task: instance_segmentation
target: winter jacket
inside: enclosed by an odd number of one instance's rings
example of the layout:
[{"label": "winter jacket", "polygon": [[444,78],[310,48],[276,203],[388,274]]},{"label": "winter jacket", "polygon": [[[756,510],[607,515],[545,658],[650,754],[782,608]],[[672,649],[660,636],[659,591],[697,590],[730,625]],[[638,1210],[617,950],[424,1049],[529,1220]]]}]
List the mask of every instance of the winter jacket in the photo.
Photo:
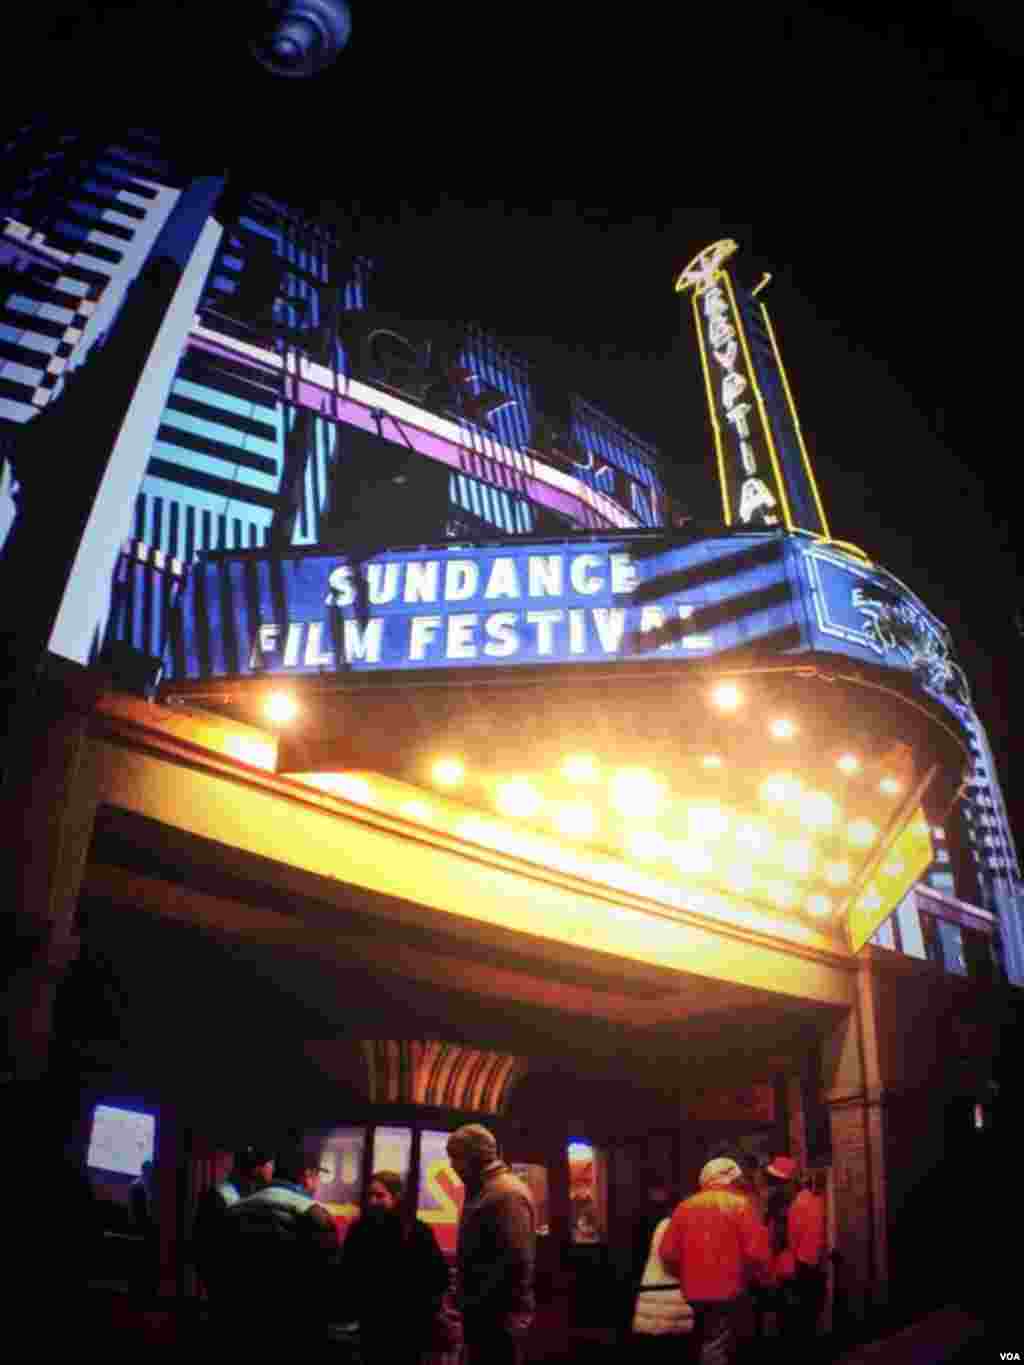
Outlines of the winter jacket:
[{"label": "winter jacket", "polygon": [[680,1203],[674,1213],[660,1247],[661,1258],[668,1270],[679,1274],[682,1297],[691,1302],[724,1302],[735,1298],[744,1291],[750,1278],[770,1280],[772,1255],[769,1231],[749,1197],[726,1188],[709,1187]]},{"label": "winter jacket", "polygon": [[536,1215],[532,1199],[526,1185],[502,1162],[496,1161],[483,1171],[479,1188],[467,1191],[459,1225],[457,1259],[459,1304],[467,1319],[502,1321],[509,1315],[530,1316],[534,1308],[533,1281],[535,1257]]},{"label": "winter jacket", "polygon": [[[344,1306],[343,1317],[378,1328],[417,1331],[425,1338],[428,1326],[449,1285],[450,1271],[430,1227],[416,1218],[407,1228],[397,1214],[380,1217],[371,1213],[357,1219],[349,1229],[342,1249],[338,1279],[339,1304]],[[402,1298],[402,1313],[395,1313],[396,1290]]]},{"label": "winter jacket", "polygon": [[822,1264],[826,1248],[826,1222],[824,1201],[809,1190],[801,1190],[790,1204],[786,1218],[786,1245],[776,1259],[775,1272],[779,1279],[791,1278],[800,1266],[818,1268]]},{"label": "winter jacket", "polygon": [[229,1207],[224,1214],[224,1276],[230,1291],[249,1299],[270,1284],[283,1302],[302,1302],[313,1296],[319,1309],[323,1307],[329,1286],[328,1273],[335,1261],[339,1245],[337,1228],[329,1213],[298,1185],[276,1180]]},{"label": "winter jacket", "polygon": [[666,1270],[659,1254],[661,1243],[671,1221],[665,1217],[655,1228],[646,1265],[636,1299],[632,1328],[635,1333],[647,1336],[680,1335],[693,1331],[694,1319],[693,1310],[680,1294],[678,1280]]}]

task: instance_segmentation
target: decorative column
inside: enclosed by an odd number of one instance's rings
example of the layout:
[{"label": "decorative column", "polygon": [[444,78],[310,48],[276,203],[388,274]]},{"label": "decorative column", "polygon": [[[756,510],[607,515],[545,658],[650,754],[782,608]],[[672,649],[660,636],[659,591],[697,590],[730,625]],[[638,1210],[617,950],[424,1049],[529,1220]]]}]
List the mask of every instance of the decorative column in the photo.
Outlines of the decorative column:
[{"label": "decorative column", "polygon": [[75,914],[97,806],[96,785],[88,733],[89,721],[102,679],[70,665],[38,677],[22,719],[27,722],[9,735],[3,803],[6,836],[1,875],[7,898],[8,1028],[3,1080],[9,1084],[37,1084],[47,1073],[56,989],[79,950]]},{"label": "decorative column", "polygon": [[837,1260],[833,1325],[840,1335],[888,1301],[887,1228],[884,1153],[883,1102],[877,1032],[877,1007],[870,963],[865,957],[858,966],[853,1007],[826,1039],[823,1051],[823,1087],[830,1120],[832,1153],[834,1212]]}]

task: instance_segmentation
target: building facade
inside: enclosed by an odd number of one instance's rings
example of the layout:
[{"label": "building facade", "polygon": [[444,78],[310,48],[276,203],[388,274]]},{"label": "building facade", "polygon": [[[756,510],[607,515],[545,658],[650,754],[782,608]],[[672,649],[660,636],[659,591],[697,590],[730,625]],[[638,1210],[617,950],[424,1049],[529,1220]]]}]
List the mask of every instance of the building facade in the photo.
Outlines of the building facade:
[{"label": "building facade", "polygon": [[[164,1277],[186,1294],[187,1211],[215,1149],[285,1127],[316,1138],[330,1176],[322,1195],[347,1225],[375,1163],[409,1171],[418,1209],[450,1240],[458,1194],[443,1161],[443,1136],[460,1117],[487,1115],[547,1209],[539,1359],[564,1351],[571,1324],[599,1311],[644,1171],[687,1186],[714,1141],[793,1151],[829,1192],[832,1237],[847,1269],[834,1286],[835,1314],[864,1314],[929,1239],[907,1233],[902,1204],[986,1127],[1008,994],[992,947],[999,930],[1009,981],[1020,982],[1019,869],[992,759],[945,629],[916,595],[855,547],[832,541],[768,313],[728,266],[735,244],[715,243],[683,272],[704,367],[723,504],[722,525],[696,526],[664,488],[655,448],[476,328],[385,313],[374,306],[372,269],[334,230],[214,177],[194,180],[143,133],[85,144],[54,129],[25,128],[7,147],[16,182],[3,201],[0,397],[5,459],[1,560],[10,592],[50,535],[53,563],[25,637],[41,641],[47,682],[23,706],[35,719],[8,739],[19,952],[8,1078],[42,1075],[55,1054],[89,1100],[81,1115],[109,1199],[124,1197],[118,1142],[155,1140],[165,1174]],[[963,816],[969,827],[981,905],[945,869],[942,833]],[[98,1008],[100,964],[112,962],[130,1000],[118,1018]],[[78,461],[63,505],[53,502],[54,459]],[[922,1145],[922,1115],[938,1115],[956,1140]],[[906,1055],[907,1020],[928,1020],[929,1045]],[[295,724],[267,722],[267,703],[296,709]],[[259,1069],[271,1057],[279,1081],[270,1105]]]}]

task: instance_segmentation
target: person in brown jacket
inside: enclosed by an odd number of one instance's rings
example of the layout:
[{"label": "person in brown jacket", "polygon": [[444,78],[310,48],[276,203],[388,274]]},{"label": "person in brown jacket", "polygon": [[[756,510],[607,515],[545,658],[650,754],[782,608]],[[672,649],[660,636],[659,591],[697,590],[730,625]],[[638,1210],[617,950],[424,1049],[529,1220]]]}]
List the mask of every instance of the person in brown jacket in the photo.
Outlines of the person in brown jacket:
[{"label": "person in brown jacket", "polygon": [[536,1215],[530,1192],[499,1157],[494,1134],[479,1124],[468,1124],[456,1130],[446,1143],[450,1163],[467,1189],[459,1225],[457,1252],[458,1297],[462,1312],[467,1365],[519,1365],[523,1357],[523,1343],[532,1321],[534,1309],[533,1280],[535,1259]]}]

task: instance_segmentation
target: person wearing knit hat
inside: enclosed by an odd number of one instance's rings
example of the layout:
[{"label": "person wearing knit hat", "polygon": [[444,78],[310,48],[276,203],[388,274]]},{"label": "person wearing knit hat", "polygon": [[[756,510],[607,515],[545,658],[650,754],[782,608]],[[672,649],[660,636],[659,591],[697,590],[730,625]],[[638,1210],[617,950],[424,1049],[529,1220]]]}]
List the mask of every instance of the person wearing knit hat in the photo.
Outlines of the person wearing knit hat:
[{"label": "person wearing knit hat", "polygon": [[459,1224],[456,1261],[459,1306],[462,1310],[466,1365],[521,1365],[524,1343],[534,1312],[533,1280],[535,1256],[536,1215],[530,1191],[499,1158],[497,1141],[489,1130],[478,1123],[459,1127],[448,1139],[447,1150],[452,1167],[467,1189]]},{"label": "person wearing knit hat", "polygon": [[813,1341],[827,1294],[827,1276],[824,1268],[827,1248],[825,1204],[822,1197],[797,1185],[799,1169],[795,1159],[777,1155],[765,1169],[768,1186],[767,1208],[773,1237],[774,1277],[779,1284],[780,1334],[794,1341]]},{"label": "person wearing knit hat", "polygon": [[694,1331],[679,1339],[681,1360],[699,1364],[706,1343],[725,1340],[734,1346],[737,1328],[742,1319],[750,1284],[770,1278],[772,1256],[768,1230],[746,1188],[743,1170],[734,1158],[719,1155],[706,1163],[699,1174],[698,1191],[675,1209],[661,1243],[659,1256],[668,1271],[679,1279],[679,1292],[694,1310]]}]

